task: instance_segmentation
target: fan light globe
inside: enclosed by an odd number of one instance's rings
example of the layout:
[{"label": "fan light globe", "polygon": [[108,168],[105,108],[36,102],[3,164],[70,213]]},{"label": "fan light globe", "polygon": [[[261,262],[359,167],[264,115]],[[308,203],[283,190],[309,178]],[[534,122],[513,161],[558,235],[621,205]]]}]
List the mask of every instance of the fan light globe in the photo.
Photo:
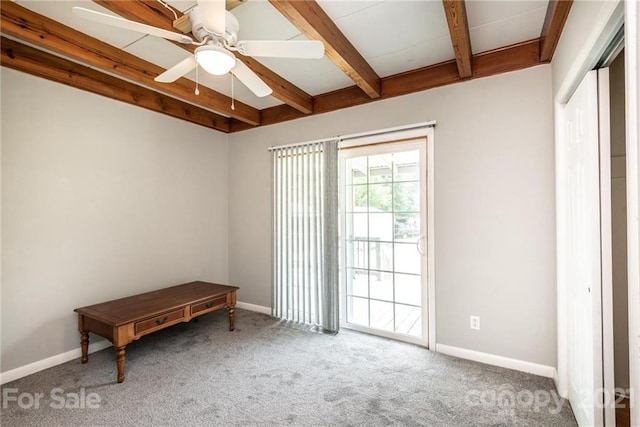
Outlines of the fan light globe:
[{"label": "fan light globe", "polygon": [[214,75],[223,75],[229,72],[236,64],[236,59],[230,52],[223,48],[216,46],[205,45],[196,49],[195,54],[196,62],[206,71]]}]

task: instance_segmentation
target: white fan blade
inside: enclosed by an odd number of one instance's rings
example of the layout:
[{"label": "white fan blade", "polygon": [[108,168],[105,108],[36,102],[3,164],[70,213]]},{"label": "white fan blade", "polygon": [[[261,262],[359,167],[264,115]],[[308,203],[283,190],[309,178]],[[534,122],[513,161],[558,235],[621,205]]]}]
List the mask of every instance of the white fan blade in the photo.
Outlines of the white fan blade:
[{"label": "white fan blade", "polygon": [[236,64],[230,72],[233,74],[258,97],[262,97],[270,95],[272,93],[272,89],[258,76],[240,60],[236,59]]},{"label": "white fan blade", "polygon": [[165,83],[170,83],[175,81],[179,78],[186,74],[197,67],[197,63],[193,55],[189,57],[157,76],[154,80],[158,82]]},{"label": "white fan blade", "polygon": [[100,23],[118,27],[171,40],[186,44],[192,44],[193,40],[189,37],[185,35],[166,30],[129,20],[119,17],[80,7],[73,7],[73,12],[79,17]]},{"label": "white fan blade", "polygon": [[225,0],[198,0],[198,8],[202,22],[206,29],[212,31],[221,36],[224,36],[225,32],[226,4]]},{"label": "white fan blade", "polygon": [[251,41],[239,41],[236,46],[239,52],[246,56],[265,57],[300,58],[318,59],[324,57],[324,44],[320,41],[306,41],[302,40],[276,41],[270,41],[255,40]]}]

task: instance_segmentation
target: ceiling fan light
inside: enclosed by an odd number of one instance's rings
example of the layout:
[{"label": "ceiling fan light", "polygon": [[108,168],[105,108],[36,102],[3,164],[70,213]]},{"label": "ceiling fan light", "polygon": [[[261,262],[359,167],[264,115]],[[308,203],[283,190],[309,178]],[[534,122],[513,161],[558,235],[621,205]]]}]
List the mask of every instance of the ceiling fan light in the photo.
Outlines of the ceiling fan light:
[{"label": "ceiling fan light", "polygon": [[229,72],[236,64],[236,60],[233,54],[223,48],[216,46],[205,45],[196,49],[195,56],[197,62],[207,72],[214,75],[223,75]]}]

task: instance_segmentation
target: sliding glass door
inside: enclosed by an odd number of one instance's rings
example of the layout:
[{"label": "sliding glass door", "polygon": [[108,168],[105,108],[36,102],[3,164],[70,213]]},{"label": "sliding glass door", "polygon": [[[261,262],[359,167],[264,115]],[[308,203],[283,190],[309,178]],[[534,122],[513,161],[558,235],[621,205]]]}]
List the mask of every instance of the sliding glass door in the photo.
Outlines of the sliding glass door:
[{"label": "sliding glass door", "polygon": [[421,138],[407,141],[342,149],[340,154],[341,210],[341,323],[345,327],[426,345],[427,326],[426,299],[426,255],[425,250],[427,185],[426,180],[426,139]]}]

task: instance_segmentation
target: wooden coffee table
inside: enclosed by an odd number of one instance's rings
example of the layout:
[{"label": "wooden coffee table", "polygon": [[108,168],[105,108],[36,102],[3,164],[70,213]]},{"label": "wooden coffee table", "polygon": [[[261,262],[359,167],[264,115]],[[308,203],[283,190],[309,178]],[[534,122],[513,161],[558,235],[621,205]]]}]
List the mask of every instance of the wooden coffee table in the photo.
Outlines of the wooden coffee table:
[{"label": "wooden coffee table", "polygon": [[229,330],[234,331],[234,317],[237,287],[203,282],[189,283],[80,308],[74,310],[78,315],[78,327],[81,335],[82,363],[88,363],[89,332],[102,336],[110,340],[116,349],[117,371],[117,380],[120,384],[124,381],[125,349],[126,345],[144,336],[181,322],[186,322],[201,315],[223,308],[229,308]]}]

